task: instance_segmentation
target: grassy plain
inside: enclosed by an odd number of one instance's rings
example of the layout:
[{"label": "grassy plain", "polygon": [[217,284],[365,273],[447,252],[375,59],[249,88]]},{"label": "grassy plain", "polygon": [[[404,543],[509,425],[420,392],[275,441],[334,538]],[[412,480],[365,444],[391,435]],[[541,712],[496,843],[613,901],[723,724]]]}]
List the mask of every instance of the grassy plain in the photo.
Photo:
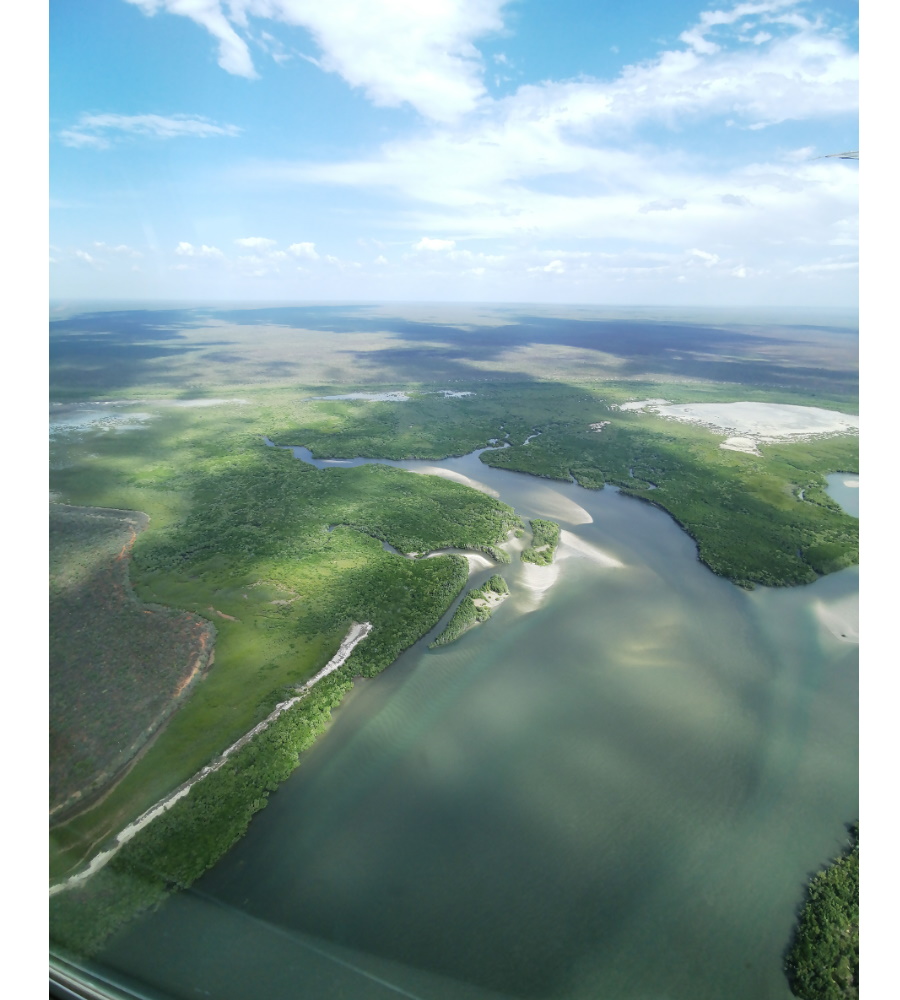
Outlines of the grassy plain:
[{"label": "grassy plain", "polygon": [[[466,584],[467,564],[457,556],[412,560],[384,551],[381,540],[406,553],[453,547],[491,551],[519,521],[511,508],[457,483],[380,466],[317,470],[262,442],[308,446],[317,457],[444,458],[505,441],[510,447],[482,454],[488,464],[601,489],[606,482],[668,511],[697,541],[702,560],[741,585],[802,583],[856,560],[856,523],[824,494],[824,473],[859,470],[855,437],[764,447],[762,458],[722,450],[710,430],[610,408],[629,399],[659,397],[676,402],[755,400],[856,410],[855,335],[842,328],[719,326],[474,308],[443,319],[431,310],[320,306],[308,308],[125,310],[59,316],[50,329],[52,398],[79,411],[91,400],[107,400],[110,412],[150,414],[140,429],[118,430],[108,423],[52,436],[51,489],[66,504],[145,512],[151,520],[134,545],[130,576],[138,600],[200,616],[217,628],[215,664],[139,762],[100,804],[52,830],[52,875],[70,874],[106,840],[265,716],[282,691],[312,676],[333,654],[352,621],[372,621],[374,629],[341,670],[232,767],[136,838],[92,887],[55,897],[56,928],[78,948],[79,906],[92,904],[98,934],[176,885],[187,885],[232,843],[318,731],[356,674],[374,675],[434,625]],[[313,399],[375,387],[407,391],[410,401],[378,403]],[[465,390],[473,395],[446,399],[440,389]],[[599,435],[588,424],[609,420]]]}]

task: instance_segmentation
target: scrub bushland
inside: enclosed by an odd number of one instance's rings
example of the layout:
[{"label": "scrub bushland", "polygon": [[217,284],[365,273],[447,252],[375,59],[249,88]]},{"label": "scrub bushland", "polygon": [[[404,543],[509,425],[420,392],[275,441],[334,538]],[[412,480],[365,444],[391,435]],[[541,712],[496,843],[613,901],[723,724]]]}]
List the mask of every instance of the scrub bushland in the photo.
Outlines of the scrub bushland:
[{"label": "scrub bushland", "polygon": [[216,631],[208,621],[194,614],[139,602],[131,589],[128,570],[131,545],[146,523],[146,515],[130,511],[69,507],[51,503],[50,516],[49,686],[50,690],[50,803],[58,821],[67,809],[79,808],[117,777],[183,700],[208,666]]}]

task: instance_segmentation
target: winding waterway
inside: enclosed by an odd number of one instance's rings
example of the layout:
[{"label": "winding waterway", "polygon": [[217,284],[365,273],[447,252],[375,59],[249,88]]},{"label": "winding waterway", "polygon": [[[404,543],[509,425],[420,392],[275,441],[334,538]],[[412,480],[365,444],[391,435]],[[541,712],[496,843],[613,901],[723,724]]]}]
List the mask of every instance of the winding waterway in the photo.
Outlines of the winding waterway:
[{"label": "winding waterway", "polygon": [[[608,488],[597,492],[484,466],[475,454],[443,462],[386,462],[424,473],[439,471],[495,493],[524,516],[556,519],[564,529],[557,559],[549,568],[520,563],[500,567],[513,593],[489,620],[446,648],[427,650],[442,623],[375,680],[357,683],[329,729],[231,852],[197,884],[120,934],[102,955],[108,969],[145,995],[386,1000],[400,996],[431,1000],[546,997],[568,1000],[789,1000],[780,964],[809,875],[841,849],[847,823],[857,817],[857,570],[845,570],[801,589],[741,591],[697,562],[695,545],[664,512]],[[492,571],[474,568],[475,583]]]}]

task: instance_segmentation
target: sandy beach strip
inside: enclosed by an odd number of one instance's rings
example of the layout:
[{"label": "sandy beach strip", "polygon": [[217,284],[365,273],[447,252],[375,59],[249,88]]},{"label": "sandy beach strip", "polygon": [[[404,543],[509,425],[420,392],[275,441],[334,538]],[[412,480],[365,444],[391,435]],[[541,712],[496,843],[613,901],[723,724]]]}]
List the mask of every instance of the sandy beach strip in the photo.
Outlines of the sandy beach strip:
[{"label": "sandy beach strip", "polygon": [[298,703],[316,683],[343,666],[355,647],[372,631],[372,623],[353,624],[336,653],[326,665],[311,678],[296,688],[297,695],[286,701],[278,704],[269,716],[227,748],[223,753],[168,796],[149,809],[119,833],[112,847],[95,856],[84,871],[50,887],[50,895],[69,889],[83,882],[106,865],[117,852],[141,830],[172,807],[175,803],[188,794],[192,787],[209,774],[221,768],[231,755],[242,748],[286,711]]}]

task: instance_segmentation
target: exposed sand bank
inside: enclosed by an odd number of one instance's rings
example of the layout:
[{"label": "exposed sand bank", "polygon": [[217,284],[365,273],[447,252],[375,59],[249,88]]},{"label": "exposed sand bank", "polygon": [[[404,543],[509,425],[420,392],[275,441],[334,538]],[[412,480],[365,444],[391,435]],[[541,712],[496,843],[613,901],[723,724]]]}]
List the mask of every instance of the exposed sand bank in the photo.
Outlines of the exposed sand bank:
[{"label": "exposed sand bank", "polygon": [[531,497],[532,503],[541,510],[541,517],[551,520],[564,522],[571,525],[588,524],[593,523],[593,518],[591,514],[576,502],[568,497],[559,494],[542,484],[535,484]]},{"label": "exposed sand bank", "polygon": [[859,600],[857,593],[829,603],[818,599],[812,606],[817,619],[824,628],[836,638],[843,642],[854,644],[859,644]]},{"label": "exposed sand bank", "polygon": [[606,568],[623,568],[624,564],[619,560],[594,544],[583,539],[569,531],[562,529],[560,533],[560,542],[555,556],[555,560],[577,557],[587,558]]},{"label": "exposed sand bank", "polygon": [[500,494],[492,488],[461,473],[436,466],[427,467],[410,470],[420,474],[433,475],[463,484],[498,499]]},{"label": "exposed sand bank", "polygon": [[772,403],[750,402],[672,404],[660,399],[650,399],[622,404],[618,409],[652,413],[669,419],[701,425],[715,432],[728,434],[728,438],[720,444],[720,448],[759,455],[757,444],[794,440],[798,441],[825,435],[858,433],[859,427],[859,416],[814,407]]},{"label": "exposed sand bank", "polygon": [[521,564],[521,570],[518,582],[524,589],[526,598],[522,611],[529,612],[536,610],[542,603],[546,594],[559,578],[561,570],[560,563],[570,558],[586,558],[605,568],[624,568],[625,564],[599,547],[567,530],[561,529],[559,543],[552,563],[548,565],[541,565],[525,562]]}]

